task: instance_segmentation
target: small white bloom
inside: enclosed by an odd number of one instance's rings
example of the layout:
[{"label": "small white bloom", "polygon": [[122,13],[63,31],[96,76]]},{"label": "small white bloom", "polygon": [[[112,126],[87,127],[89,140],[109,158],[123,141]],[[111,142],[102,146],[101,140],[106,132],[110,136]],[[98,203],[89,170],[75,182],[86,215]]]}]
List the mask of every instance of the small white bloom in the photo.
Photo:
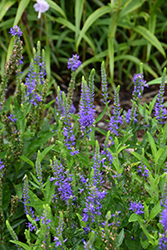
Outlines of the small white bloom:
[{"label": "small white bloom", "polygon": [[38,3],[34,4],[34,8],[37,13],[38,11],[38,18],[42,17],[41,16],[41,12],[42,13],[46,12],[49,8],[49,4],[44,0],[37,0],[37,2]]}]

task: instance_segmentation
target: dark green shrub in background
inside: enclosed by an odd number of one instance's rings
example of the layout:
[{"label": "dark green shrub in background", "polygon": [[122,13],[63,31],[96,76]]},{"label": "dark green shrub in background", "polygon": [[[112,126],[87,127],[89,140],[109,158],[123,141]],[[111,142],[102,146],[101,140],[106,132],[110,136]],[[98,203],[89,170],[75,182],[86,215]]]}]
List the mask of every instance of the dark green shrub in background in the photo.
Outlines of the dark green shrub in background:
[{"label": "dark green shrub in background", "polygon": [[[97,67],[102,60],[105,60],[106,69],[110,78],[110,84],[114,87],[114,83],[121,83],[125,82],[125,77],[132,79],[132,74],[139,69],[140,62],[143,62],[144,71],[148,73],[155,78],[162,74],[162,70],[166,64],[166,55],[165,50],[167,46],[165,40],[166,24],[166,17],[165,8],[167,4],[161,0],[132,0],[128,1],[120,0],[113,1],[85,0],[67,0],[47,1],[50,6],[49,10],[43,14],[41,19],[38,19],[38,15],[33,8],[35,1],[25,0],[20,1],[16,0],[10,1],[6,0],[2,0],[0,4],[0,33],[1,37],[0,42],[0,54],[1,60],[0,75],[2,76],[4,72],[4,62],[8,59],[12,49],[13,40],[9,36],[8,29],[18,23],[23,32],[23,37],[26,48],[23,56],[28,57],[27,60],[32,58],[33,47],[37,40],[41,40],[46,52],[46,64],[47,76],[55,82],[63,81],[62,75],[66,76],[67,72],[66,66],[64,66],[71,54],[76,52],[81,55],[83,63],[82,74],[88,75],[91,66]],[[25,59],[23,77],[27,71],[27,65]]]}]

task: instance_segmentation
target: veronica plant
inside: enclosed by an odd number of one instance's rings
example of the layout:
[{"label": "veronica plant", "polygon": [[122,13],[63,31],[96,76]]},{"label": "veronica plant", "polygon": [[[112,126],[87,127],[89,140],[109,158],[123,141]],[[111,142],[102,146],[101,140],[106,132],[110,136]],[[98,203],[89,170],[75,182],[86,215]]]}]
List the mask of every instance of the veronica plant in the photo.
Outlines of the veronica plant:
[{"label": "veronica plant", "polygon": [[[68,96],[58,88],[56,101],[45,102],[51,83],[46,81],[44,54],[38,42],[36,51],[35,48],[26,81],[20,80],[20,91],[10,97],[3,95],[0,113],[1,117],[0,152],[0,248],[11,249],[21,248],[29,250],[44,249],[102,249],[154,249],[160,247],[165,249],[166,239],[166,196],[162,196],[166,182],[166,174],[165,169],[167,158],[166,133],[167,125],[159,123],[152,113],[156,102],[156,98],[148,105],[137,104],[142,95],[144,79],[141,74],[134,77],[136,86],[133,95],[132,109],[128,127],[119,103],[119,85],[116,89],[112,115],[113,119],[107,131],[96,126],[106,112],[109,95],[106,99],[105,107],[100,116],[95,119],[94,84],[95,71],[92,70],[87,84],[86,78],[82,77],[80,102],[78,111],[72,112],[72,98],[74,85],[70,85]],[[76,54],[69,62],[73,77],[76,69],[81,64]],[[7,73],[7,81],[4,77],[2,92],[4,94],[7,87],[9,70]],[[20,29],[16,26],[13,31],[20,40]],[[17,70],[22,64],[17,63],[13,70]],[[18,59],[23,60],[20,53]],[[51,106],[57,103],[57,108]],[[147,119],[149,122],[144,126]],[[18,74],[18,79],[22,76]],[[8,65],[12,66],[9,61]]]}]

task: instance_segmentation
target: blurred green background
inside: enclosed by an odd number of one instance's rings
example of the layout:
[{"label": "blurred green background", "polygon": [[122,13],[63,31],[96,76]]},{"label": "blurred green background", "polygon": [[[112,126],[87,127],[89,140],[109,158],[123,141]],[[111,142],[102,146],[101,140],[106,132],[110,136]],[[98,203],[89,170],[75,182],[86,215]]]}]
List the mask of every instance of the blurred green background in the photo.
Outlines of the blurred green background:
[{"label": "blurred green background", "polygon": [[40,40],[44,49],[45,49],[47,78],[52,81],[55,87],[61,84],[68,85],[70,75],[67,69],[67,61],[74,53],[78,53],[83,63],[81,68],[79,69],[78,74],[84,74],[87,79],[92,68],[96,68],[96,83],[100,82],[100,64],[104,60],[110,86],[114,89],[117,84],[124,85],[130,87],[132,83],[133,74],[139,72],[140,63],[143,62],[143,68],[147,79],[153,79],[162,75],[162,71],[167,63],[166,55],[167,43],[167,1],[161,0],[67,0],[47,0],[50,7],[48,11],[42,14],[41,19],[38,19],[38,15],[33,6],[36,2],[32,0],[1,0],[0,5],[0,79],[4,73],[4,66],[11,53],[13,46],[13,40],[9,32],[10,28],[15,25],[19,25],[23,32],[23,37],[24,49],[23,54],[24,58],[23,69],[23,80],[27,73],[29,64],[32,57],[33,48],[38,40]]}]

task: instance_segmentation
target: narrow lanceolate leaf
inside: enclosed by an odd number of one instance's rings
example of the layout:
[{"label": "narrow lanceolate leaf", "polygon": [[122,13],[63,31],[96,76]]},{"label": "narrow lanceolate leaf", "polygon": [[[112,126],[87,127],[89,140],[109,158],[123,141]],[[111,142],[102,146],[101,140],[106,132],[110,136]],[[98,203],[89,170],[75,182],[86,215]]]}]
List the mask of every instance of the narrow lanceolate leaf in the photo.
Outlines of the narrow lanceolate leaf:
[{"label": "narrow lanceolate leaf", "polygon": [[13,5],[14,5],[17,0],[12,0],[10,1],[6,1],[8,2],[2,1],[0,4],[0,11],[1,9],[0,14],[0,21],[1,21],[3,17],[4,17],[7,12],[8,9]]},{"label": "narrow lanceolate leaf", "polygon": [[16,16],[14,21],[13,26],[17,25],[20,20],[21,17],[23,13],[30,1],[31,0],[22,0],[22,2],[21,0],[17,10]]},{"label": "narrow lanceolate leaf", "polygon": [[122,10],[119,14],[118,18],[121,19],[126,16],[130,13],[131,13],[135,10],[139,8],[145,1],[146,0],[134,0],[136,1],[131,0],[123,9],[122,7]]},{"label": "narrow lanceolate leaf", "polygon": [[87,18],[83,27],[79,35],[76,45],[76,46],[77,51],[80,43],[80,42],[82,39],[84,35],[91,25],[100,17],[111,11],[111,8],[108,6],[103,6],[105,7],[101,7],[95,11]]},{"label": "narrow lanceolate leaf", "polygon": [[79,33],[81,20],[83,10],[84,4],[84,0],[79,0],[81,1],[75,1],[75,28],[76,26],[75,37],[77,38]]},{"label": "narrow lanceolate leaf", "polygon": [[145,38],[148,41],[155,47],[156,47],[159,52],[165,57],[166,57],[166,54],[161,44],[154,34],[152,33],[146,28],[142,26],[139,25],[135,27],[134,30],[135,31]]},{"label": "narrow lanceolate leaf", "polygon": [[148,139],[149,144],[150,144],[153,156],[155,161],[156,161],[157,148],[156,147],[155,142],[151,134],[147,131]]},{"label": "narrow lanceolate leaf", "polygon": [[50,7],[51,8],[55,10],[59,13],[66,19],[66,15],[62,8],[60,7],[59,6],[59,5],[54,2],[56,1],[48,0],[47,1]]}]

